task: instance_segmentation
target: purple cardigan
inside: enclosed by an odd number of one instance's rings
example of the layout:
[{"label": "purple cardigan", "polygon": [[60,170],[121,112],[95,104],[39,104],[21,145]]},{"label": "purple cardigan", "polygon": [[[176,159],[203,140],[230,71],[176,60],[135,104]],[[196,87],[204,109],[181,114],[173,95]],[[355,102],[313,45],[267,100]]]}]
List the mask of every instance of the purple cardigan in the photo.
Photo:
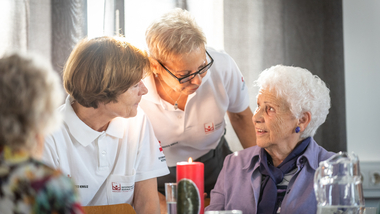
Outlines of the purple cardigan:
[{"label": "purple cardigan", "polygon": [[[254,146],[241,151],[230,154],[225,159],[223,168],[219,175],[217,182],[214,188],[211,192],[211,198],[210,205],[205,209],[206,211],[215,210],[241,210],[245,214],[256,214],[261,184],[261,175],[259,171],[260,159],[260,147]],[[333,155],[333,152],[328,152],[317,144],[313,138],[310,143],[305,152],[297,160],[297,165],[298,169],[296,174],[291,178],[281,206],[281,214],[316,213],[317,209],[317,203],[313,187],[314,174],[320,162],[327,159]]]}]

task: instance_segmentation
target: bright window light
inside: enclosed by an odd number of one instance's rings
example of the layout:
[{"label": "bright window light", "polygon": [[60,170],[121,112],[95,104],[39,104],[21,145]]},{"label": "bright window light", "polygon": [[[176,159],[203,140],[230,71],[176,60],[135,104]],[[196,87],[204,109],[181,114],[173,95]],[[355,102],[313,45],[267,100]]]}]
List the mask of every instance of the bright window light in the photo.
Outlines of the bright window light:
[{"label": "bright window light", "polygon": [[160,16],[174,8],[174,0],[159,0],[161,1],[153,0],[125,0],[124,4],[125,6],[125,32],[123,32],[127,40],[133,45],[141,49],[145,49],[146,51],[145,32],[146,30],[153,20],[160,17]]},{"label": "bright window light", "polygon": [[[124,35],[131,44],[142,49],[146,49],[145,35],[145,31],[152,21],[158,18],[165,13],[175,8],[175,0],[138,0],[140,1],[132,0],[125,0],[125,30]],[[223,26],[224,22],[223,15],[223,0],[189,0],[187,3],[188,9],[196,19],[197,23],[203,30],[207,39],[207,45],[219,50],[224,50],[224,30]]]},{"label": "bright window light", "polygon": [[[128,42],[141,49],[147,50],[145,39],[145,32],[148,27],[153,21],[161,16],[165,13],[175,8],[175,0],[124,0],[124,31],[119,33],[124,35]],[[188,10],[193,14],[198,24],[203,30],[207,39],[207,45],[219,50],[224,50],[223,13],[223,0],[193,0],[191,1],[187,1]],[[88,28],[88,37],[90,38],[99,37],[105,35],[104,22],[105,0],[88,0],[87,6]],[[115,14],[117,20],[118,15],[118,11]],[[116,28],[119,22],[115,21]],[[115,32],[119,32],[116,29]]]},{"label": "bright window light", "polygon": [[87,2],[87,16],[88,22],[87,20],[88,28],[88,38],[93,38],[103,36],[104,34],[103,28],[104,24],[104,10],[105,0],[91,0]]}]

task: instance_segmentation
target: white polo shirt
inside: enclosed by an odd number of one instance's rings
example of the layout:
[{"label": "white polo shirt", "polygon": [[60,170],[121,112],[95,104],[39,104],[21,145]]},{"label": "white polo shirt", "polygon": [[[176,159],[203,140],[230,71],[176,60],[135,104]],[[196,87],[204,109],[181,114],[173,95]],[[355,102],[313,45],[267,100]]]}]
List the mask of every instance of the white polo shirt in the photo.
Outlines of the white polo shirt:
[{"label": "white polo shirt", "polygon": [[78,118],[71,105],[72,99],[69,95],[65,103],[59,109],[63,114],[64,118],[64,122],[58,131],[46,138],[43,160],[53,167],[61,169],[64,174],[73,179],[80,194],[81,198],[81,202],[83,206],[125,203],[133,204],[134,186],[136,182],[165,175],[169,173],[166,163],[165,157],[159,144],[154,134],[151,124],[142,110],[138,109],[137,116],[128,119],[122,118],[116,118],[111,121],[106,131],[100,132],[93,130]]},{"label": "white polo shirt", "polygon": [[243,77],[235,62],[230,56],[225,53],[218,52],[212,49],[207,49],[209,53],[214,59],[214,63],[203,79],[201,85],[193,94],[189,95],[184,111],[179,109],[175,110],[173,105],[160,98],[157,92],[153,74],[144,79],[144,83],[148,90],[148,94],[144,95],[140,103],[140,105],[151,121],[157,138],[160,142],[166,156],[168,166],[175,166],[178,161],[186,161],[190,157],[195,159],[200,157],[216,147],[225,130],[225,124],[224,117],[227,111],[235,113],[244,111],[249,105],[249,100],[248,91]]}]

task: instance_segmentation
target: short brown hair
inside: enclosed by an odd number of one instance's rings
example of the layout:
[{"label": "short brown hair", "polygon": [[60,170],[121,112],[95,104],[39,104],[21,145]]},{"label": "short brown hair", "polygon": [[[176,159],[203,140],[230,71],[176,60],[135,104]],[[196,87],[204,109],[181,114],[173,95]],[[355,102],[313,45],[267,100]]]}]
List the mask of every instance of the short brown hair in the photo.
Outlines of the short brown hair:
[{"label": "short brown hair", "polygon": [[92,39],[85,39],[78,43],[70,55],[63,71],[63,84],[66,91],[81,105],[85,107],[90,107],[97,108],[100,102],[106,103],[113,102],[117,102],[117,97],[121,94],[128,90],[128,88],[140,81],[146,73],[150,72],[150,64],[149,59],[146,53],[126,42],[124,38],[116,37],[110,37],[106,36]]}]

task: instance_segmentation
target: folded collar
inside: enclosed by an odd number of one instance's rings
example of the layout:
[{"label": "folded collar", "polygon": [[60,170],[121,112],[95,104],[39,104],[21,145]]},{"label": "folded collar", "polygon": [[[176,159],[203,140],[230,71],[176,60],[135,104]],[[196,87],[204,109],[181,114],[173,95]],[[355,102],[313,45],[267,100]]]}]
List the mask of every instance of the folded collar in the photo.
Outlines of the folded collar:
[{"label": "folded collar", "polygon": [[[67,97],[62,111],[64,116],[64,120],[71,134],[79,143],[85,147],[91,143],[102,134],[105,132],[99,132],[91,128],[87,125],[81,120],[79,118],[74,111],[71,104],[74,100],[70,95]],[[118,138],[122,138],[124,133],[124,125],[123,118],[114,118],[110,123],[105,133]]]},{"label": "folded collar", "polygon": [[251,147],[244,150],[252,150],[248,152],[254,155],[249,158],[250,160],[251,161],[247,161],[245,165],[244,164],[243,169],[248,169],[246,170],[252,171],[256,170],[259,166],[260,164],[260,160],[261,158],[259,154],[260,154],[259,150],[260,152],[261,147],[256,146],[252,146],[254,147]]},{"label": "folded collar", "polygon": [[160,98],[157,92],[156,85],[154,80],[154,76],[153,75],[149,75],[143,79],[144,84],[148,90],[148,93],[145,95],[143,95],[143,99],[145,99],[154,103],[160,104]]},{"label": "folded collar", "polygon": [[[298,165],[300,160],[300,159],[304,157],[308,160],[310,167],[315,170],[319,167],[318,158],[319,152],[318,145],[312,137],[311,136],[311,141],[308,146],[304,153],[298,158],[297,163]],[[246,150],[251,150],[250,153],[253,154],[250,158],[251,161],[249,161],[244,165],[243,169],[253,170],[254,171],[260,164],[259,165],[261,158],[259,154],[260,148],[261,147],[255,146],[245,149]]]},{"label": "folded collar", "polygon": [[318,145],[312,137],[311,136],[311,140],[308,147],[302,156],[297,159],[300,160],[300,158],[305,157],[308,161],[309,164],[311,168],[315,170],[318,168],[319,164],[319,157],[318,159],[320,149]]}]

